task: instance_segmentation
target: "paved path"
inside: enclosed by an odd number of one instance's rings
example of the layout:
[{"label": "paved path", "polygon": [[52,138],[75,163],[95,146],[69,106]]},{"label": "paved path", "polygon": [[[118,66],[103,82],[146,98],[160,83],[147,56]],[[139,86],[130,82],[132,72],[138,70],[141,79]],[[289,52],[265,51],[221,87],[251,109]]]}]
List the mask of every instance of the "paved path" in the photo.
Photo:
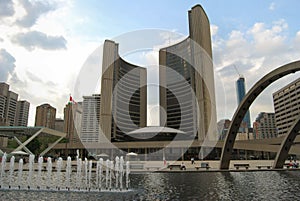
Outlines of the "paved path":
[{"label": "paved path", "polygon": [[[222,171],[219,169],[220,161],[197,161],[193,164],[189,161],[166,161],[166,164],[162,161],[130,161],[131,167],[132,165],[131,172],[146,172],[157,171],[172,172],[181,170],[177,168],[173,168],[171,171],[168,167],[168,164],[179,165],[183,162],[186,167],[186,171],[214,171]],[[262,166],[260,170],[271,170],[274,160],[232,160],[230,163],[229,171],[237,171],[233,164],[249,164],[248,171],[259,170],[257,166]],[[200,168],[196,169],[196,167],[201,167],[201,163],[208,163],[209,169],[204,168]],[[72,161],[72,172],[76,172],[76,161]],[[62,171],[64,171],[66,166],[66,161],[63,161]],[[28,170],[28,162],[23,167],[24,171]],[[9,170],[10,165],[8,161],[6,164],[6,171]],[[244,167],[240,167],[238,171],[244,171],[247,169]],[[43,170],[46,170],[47,163],[43,163]],[[15,166],[15,171],[19,170],[18,169],[18,164],[16,161]],[[38,167],[37,163],[34,164],[34,168],[37,172]],[[55,161],[52,165],[53,169],[57,166]],[[267,169],[267,166],[270,166],[271,169]],[[286,163],[290,163],[287,160]],[[286,167],[283,169],[286,170]],[[95,170],[95,168],[92,169]],[[297,169],[300,170],[300,168]],[[227,171],[229,170],[224,170]]]},{"label": "paved path", "polygon": [[[137,166],[137,168],[131,170],[136,172],[143,171],[158,171],[156,170],[167,172],[173,172],[179,170],[178,168],[172,168],[172,170],[171,171],[169,167],[168,169],[168,164],[179,165],[183,162],[184,163],[186,167],[186,171],[222,171],[219,169],[220,161],[214,161],[197,161],[193,164],[189,161],[166,161],[165,165],[163,161],[133,161],[130,163],[134,166],[136,164],[142,164],[144,168],[143,169],[139,168],[142,166]],[[234,166],[234,164],[249,164],[249,168],[247,170],[251,171],[264,170],[271,170],[274,162],[274,160],[232,160],[230,163],[229,171],[245,171],[246,169],[245,167],[241,167],[240,166],[238,170]],[[209,167],[209,169],[203,168],[198,168],[198,169],[195,167],[201,167],[201,163],[208,163]],[[286,161],[287,164],[290,161]],[[283,169],[286,170],[286,167]],[[260,166],[260,170],[259,168],[258,166]]]}]

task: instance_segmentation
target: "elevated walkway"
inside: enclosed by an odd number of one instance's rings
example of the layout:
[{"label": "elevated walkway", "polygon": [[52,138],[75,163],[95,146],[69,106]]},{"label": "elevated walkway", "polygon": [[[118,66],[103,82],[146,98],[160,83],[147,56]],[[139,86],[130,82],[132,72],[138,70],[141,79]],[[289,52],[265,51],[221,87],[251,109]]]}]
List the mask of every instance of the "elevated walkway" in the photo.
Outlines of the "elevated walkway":
[{"label": "elevated walkway", "polygon": [[[23,149],[28,154],[32,154],[32,152],[25,146],[27,145],[38,136],[49,135],[56,136],[59,138],[53,143],[49,144],[47,148],[43,150],[40,154],[42,156],[46,154],[49,151],[65,137],[66,137],[66,133],[51,129],[44,127],[32,127],[12,126],[0,126],[0,136],[3,137],[14,138],[17,142],[20,145],[11,152],[17,152],[22,150]],[[21,142],[18,138],[22,136],[28,136],[28,139],[23,142]]]}]

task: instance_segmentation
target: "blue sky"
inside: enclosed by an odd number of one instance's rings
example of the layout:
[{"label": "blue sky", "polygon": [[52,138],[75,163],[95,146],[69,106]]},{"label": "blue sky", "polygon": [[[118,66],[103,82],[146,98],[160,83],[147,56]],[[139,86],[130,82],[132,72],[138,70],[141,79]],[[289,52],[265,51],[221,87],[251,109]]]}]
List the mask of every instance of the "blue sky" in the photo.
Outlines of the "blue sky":
[{"label": "blue sky", "polygon": [[75,13],[82,16],[87,16],[91,21],[91,29],[78,30],[87,35],[96,36],[100,33],[109,37],[121,34],[125,31],[130,31],[138,29],[151,28],[157,28],[175,30],[181,33],[187,34],[187,11],[194,5],[201,4],[205,10],[209,18],[211,23],[220,26],[220,33],[226,35],[234,29],[238,29],[245,30],[257,22],[262,22],[270,24],[275,20],[284,19],[291,25],[290,29],[291,33],[297,33],[300,23],[297,19],[299,2],[297,0],[279,1],[261,1],[257,0],[251,1],[241,1],[237,0],[225,1],[221,0],[205,1],[189,1],[169,0],[161,1],[157,0],[151,1],[143,1],[133,0],[125,3],[115,0],[110,1],[106,0],[99,1],[95,0],[75,2]]},{"label": "blue sky", "polygon": [[[12,90],[19,93],[19,98],[28,100],[31,104],[30,115],[30,125],[34,125],[35,107],[46,102],[57,108],[57,117],[63,117],[63,107],[67,103],[69,94],[73,92],[76,78],[86,60],[93,51],[102,44],[105,39],[112,39],[129,32],[148,29],[160,29],[188,36],[188,10],[196,4],[201,4],[207,14],[211,24],[214,63],[216,75],[215,79],[218,104],[217,111],[219,119],[232,117],[234,109],[237,107],[234,82],[238,77],[232,65],[236,65],[241,74],[245,76],[247,90],[266,73],[279,66],[299,59],[300,43],[300,16],[299,12],[300,2],[296,0],[288,0],[260,1],[256,0],[246,1],[231,0],[227,1],[218,0],[186,1],[179,0],[149,1],[133,0],[129,1],[113,0],[42,0],[0,0],[0,80],[9,83]],[[257,99],[251,109],[251,121],[253,122],[259,111],[273,112],[272,94],[282,86],[299,77],[299,73],[283,79],[272,86]],[[134,61],[144,61],[146,65],[158,59],[156,51],[128,57]],[[164,38],[166,44],[168,39]]]}]

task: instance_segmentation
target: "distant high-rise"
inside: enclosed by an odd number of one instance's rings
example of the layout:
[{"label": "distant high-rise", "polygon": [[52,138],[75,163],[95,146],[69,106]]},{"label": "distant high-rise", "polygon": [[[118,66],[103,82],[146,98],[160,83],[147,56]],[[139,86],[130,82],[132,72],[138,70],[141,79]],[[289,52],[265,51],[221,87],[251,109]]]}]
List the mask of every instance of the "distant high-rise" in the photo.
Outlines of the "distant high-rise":
[{"label": "distant high-rise", "polygon": [[28,119],[29,113],[30,103],[25,100],[22,100],[17,102],[17,108],[16,121],[15,125],[18,126],[24,126],[26,127],[28,123]]},{"label": "distant high-rise", "polygon": [[82,111],[82,117],[81,132],[80,137],[82,142],[98,142],[99,138],[99,129],[100,111],[100,107],[101,95],[99,94],[94,94],[91,96],[83,96]]},{"label": "distant high-rise", "polygon": [[282,88],[274,93],[273,94],[273,98],[275,114],[276,126],[278,130],[278,135],[288,134],[287,133],[292,125],[299,116],[300,114],[300,78],[299,78],[287,85]]},{"label": "distant high-rise", "polygon": [[13,126],[27,126],[28,121],[29,109],[29,102],[25,101],[18,101],[18,94],[14,92],[9,90],[9,85],[5,83],[0,83],[0,117],[2,124],[1,122],[2,125]]},{"label": "distant high-rise", "polygon": [[9,122],[10,126],[14,126],[15,124],[17,109],[18,94],[14,93],[16,92],[9,91],[8,94],[7,98],[6,107],[5,118],[9,119],[10,123]]},{"label": "distant high-rise", "polygon": [[36,107],[35,125],[36,126],[41,126],[46,127],[51,129],[55,129],[56,110],[57,109],[48,104],[43,104],[41,105]]},{"label": "distant high-rise", "polygon": [[253,125],[253,132],[256,139],[260,139],[271,138],[277,137],[277,131],[275,123],[275,117],[274,113],[270,113],[262,112],[257,116],[255,123]]},{"label": "distant high-rise", "polygon": [[3,120],[5,117],[6,105],[9,88],[9,85],[5,83],[0,83],[0,116]]},{"label": "distant high-rise", "polygon": [[[236,82],[237,98],[238,104],[240,104],[244,97],[246,93],[245,84],[245,78],[243,77],[239,77],[239,78]],[[249,109],[246,113],[244,118],[241,124],[242,133],[243,132],[245,132],[246,128],[251,128],[250,114]]]},{"label": "distant high-rise", "polygon": [[65,106],[64,111],[64,131],[67,135],[66,138],[68,139],[68,143],[66,144],[71,144],[76,143],[80,141],[80,139],[79,137],[81,128],[82,104],[81,102],[74,104],[70,102]]},{"label": "distant high-rise", "polygon": [[188,12],[189,22],[189,36],[184,40],[174,45],[159,50],[159,60],[160,104],[161,108],[160,121],[160,125],[184,131],[193,138],[200,140],[204,140],[207,135],[212,139],[217,139],[217,127],[214,79],[214,73],[212,59],[212,50],[211,43],[210,24],[207,16],[201,5],[196,5]]}]

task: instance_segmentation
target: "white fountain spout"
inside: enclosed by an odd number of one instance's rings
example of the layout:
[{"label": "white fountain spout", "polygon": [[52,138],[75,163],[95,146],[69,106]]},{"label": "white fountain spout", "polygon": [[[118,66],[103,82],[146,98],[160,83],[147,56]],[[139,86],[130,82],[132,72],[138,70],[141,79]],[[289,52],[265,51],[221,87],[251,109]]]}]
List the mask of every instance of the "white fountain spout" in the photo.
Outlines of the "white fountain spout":
[{"label": "white fountain spout", "polygon": [[71,162],[72,164],[71,158],[69,155],[67,158],[66,173],[66,188],[69,192],[70,188],[70,179],[72,170],[71,167]]},{"label": "white fountain spout", "polygon": [[47,189],[49,189],[51,185],[51,181],[50,183],[52,176],[52,161],[51,157],[48,157],[47,160]]},{"label": "white fountain spout", "polygon": [[38,159],[38,170],[37,183],[36,181],[37,185],[37,188],[40,189],[41,179],[41,174],[43,163],[43,158],[41,155]]},{"label": "white fountain spout", "polygon": [[3,179],[5,174],[6,162],[7,155],[6,152],[5,152],[2,157],[1,166],[0,181],[0,189],[2,187],[3,183]]},{"label": "white fountain spout", "polygon": [[112,176],[114,168],[114,161],[110,161],[110,170],[109,174],[110,172],[109,177],[109,188],[111,191],[112,187]]},{"label": "white fountain spout", "polygon": [[91,183],[92,171],[92,167],[93,161],[91,160],[89,161],[89,165],[88,180],[88,188],[90,192],[91,187]]},{"label": "white fountain spout", "polygon": [[120,170],[120,190],[123,190],[123,183],[124,169],[124,159],[122,155],[120,158],[120,168],[119,166]]},{"label": "white fountain spout", "polygon": [[115,185],[116,189],[118,189],[119,179],[119,174],[120,170],[119,166],[120,160],[118,156],[116,156],[115,161],[115,177],[116,175],[115,182],[116,180]]},{"label": "white fountain spout", "polygon": [[10,189],[13,182],[13,176],[14,168],[15,158],[13,155],[10,160],[10,164],[9,179],[9,187]]},{"label": "white fountain spout", "polygon": [[19,161],[18,174],[18,187],[20,190],[22,181],[23,169],[23,160],[22,157]]},{"label": "white fountain spout", "polygon": [[108,189],[109,185],[108,187],[109,175],[109,166],[110,162],[107,158],[106,162],[106,166],[105,170],[106,174],[106,189]]},{"label": "white fountain spout", "polygon": [[35,155],[30,154],[32,155],[29,156],[29,160],[28,169],[29,167],[28,174],[28,180],[27,178],[28,185],[28,189],[30,189],[32,184],[32,177],[34,162]]},{"label": "white fountain spout", "polygon": [[103,160],[104,159],[100,158],[99,163],[100,163],[99,170],[99,188],[101,191],[102,187],[102,180],[103,166]]},{"label": "white fountain spout", "polygon": [[82,177],[82,160],[81,158],[77,158],[77,171],[76,182],[76,186],[78,190],[80,190]]},{"label": "white fountain spout", "polygon": [[126,188],[128,191],[129,188],[130,179],[129,181],[130,166],[129,161],[127,161],[126,164]]},{"label": "white fountain spout", "polygon": [[59,157],[57,161],[56,168],[57,173],[56,171],[57,176],[56,181],[56,186],[58,190],[60,190],[61,184],[61,174],[62,162],[63,162],[61,157]]}]

